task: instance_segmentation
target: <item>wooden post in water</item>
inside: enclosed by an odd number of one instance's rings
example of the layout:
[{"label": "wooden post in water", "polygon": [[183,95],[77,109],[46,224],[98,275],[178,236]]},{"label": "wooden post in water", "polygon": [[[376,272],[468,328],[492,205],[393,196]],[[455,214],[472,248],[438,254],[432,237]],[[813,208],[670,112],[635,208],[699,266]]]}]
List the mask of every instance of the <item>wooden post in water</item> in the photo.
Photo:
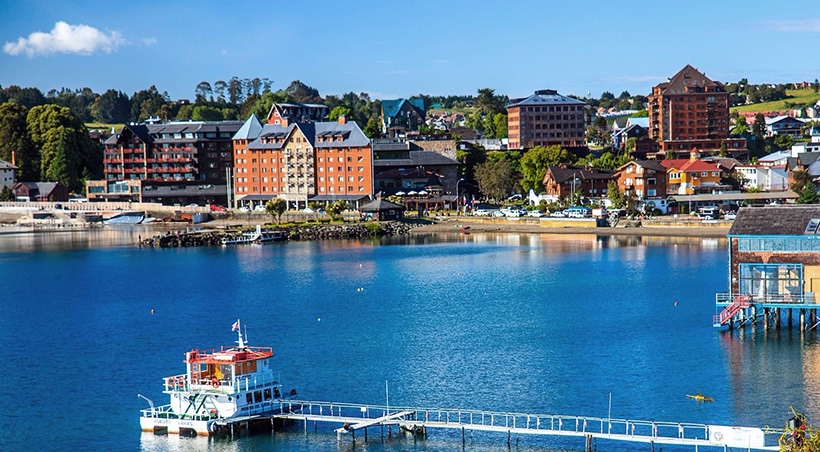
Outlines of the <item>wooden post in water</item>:
[{"label": "wooden post in water", "polygon": [[805,308],[801,308],[799,311],[799,325],[801,330],[805,330]]},{"label": "wooden post in water", "polygon": [[585,437],[585,452],[592,452],[592,435],[590,434],[586,434]]}]

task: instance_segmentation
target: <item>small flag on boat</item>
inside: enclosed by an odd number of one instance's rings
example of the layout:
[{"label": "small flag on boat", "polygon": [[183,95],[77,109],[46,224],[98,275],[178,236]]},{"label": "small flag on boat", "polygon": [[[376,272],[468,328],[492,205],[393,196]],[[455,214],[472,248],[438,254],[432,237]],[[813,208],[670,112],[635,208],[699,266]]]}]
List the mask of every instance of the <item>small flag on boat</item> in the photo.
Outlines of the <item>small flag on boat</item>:
[{"label": "small flag on boat", "polygon": [[235,331],[239,329],[240,328],[240,324],[238,319],[232,326],[232,331]]}]

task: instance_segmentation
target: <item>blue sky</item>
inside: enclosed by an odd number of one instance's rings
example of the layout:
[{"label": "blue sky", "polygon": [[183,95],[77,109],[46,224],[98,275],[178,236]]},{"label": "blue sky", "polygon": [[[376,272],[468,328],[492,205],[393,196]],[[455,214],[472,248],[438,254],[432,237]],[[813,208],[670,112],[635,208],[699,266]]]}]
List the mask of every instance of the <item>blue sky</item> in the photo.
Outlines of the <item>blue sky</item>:
[{"label": "blue sky", "polygon": [[604,91],[649,95],[651,88],[690,63],[713,79],[731,83],[745,77],[752,83],[782,83],[820,79],[820,61],[812,56],[820,41],[820,12],[803,0],[777,2],[723,1],[546,1],[476,2],[453,0],[434,2],[365,1],[233,2],[86,1],[0,0],[0,85],[36,86],[42,90],[89,87],[100,94],[111,87],[130,95],[153,84],[173,98],[192,98],[198,82],[260,77],[272,79],[274,91],[297,79],[319,90],[322,95],[366,92],[376,99],[406,97],[421,93],[434,95],[471,94],[486,86],[511,97],[525,97],[537,89],[557,89],[560,93],[599,96]]}]

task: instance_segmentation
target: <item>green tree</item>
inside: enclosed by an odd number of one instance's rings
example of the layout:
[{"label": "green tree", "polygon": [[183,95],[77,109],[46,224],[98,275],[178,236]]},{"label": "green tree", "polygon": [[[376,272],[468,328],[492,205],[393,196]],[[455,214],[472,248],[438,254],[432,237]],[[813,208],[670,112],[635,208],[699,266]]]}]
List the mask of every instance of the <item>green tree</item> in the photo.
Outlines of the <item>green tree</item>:
[{"label": "green tree", "polygon": [[779,449],[782,452],[803,452],[816,451],[820,450],[820,432],[807,422],[805,415],[798,412],[792,407],[791,409],[793,416],[786,425],[778,441]]},{"label": "green tree", "polygon": [[102,176],[102,153],[98,145],[92,141],[84,124],[69,108],[51,104],[32,108],[27,115],[27,130],[35,149],[39,150],[37,178],[60,182],[71,190],[78,191],[83,188],[83,178],[88,177],[98,178]]},{"label": "green tree", "polygon": [[196,103],[202,103],[206,102],[209,98],[212,99],[213,97],[213,90],[210,83],[206,81],[202,81],[197,85],[195,90],[196,98]]},{"label": "green tree", "polygon": [[363,131],[367,137],[372,139],[375,138],[380,138],[382,134],[381,129],[380,120],[376,117],[371,117],[368,121]]},{"label": "green tree", "polygon": [[277,223],[281,223],[281,215],[286,211],[287,207],[287,203],[284,199],[278,198],[271,198],[265,205],[265,209],[266,213],[270,215],[276,219]]},{"label": "green tree", "polygon": [[334,221],[345,211],[349,208],[348,201],[338,200],[329,205],[326,210],[327,214],[331,217],[332,221]]},{"label": "green tree", "polygon": [[508,137],[508,130],[507,115],[502,113],[496,113],[493,118],[495,134],[494,138],[498,139],[502,139]]},{"label": "green tree", "polygon": [[12,191],[10,186],[4,186],[2,190],[1,192],[0,190],[0,201],[13,201],[15,198],[14,192]]},{"label": "green tree", "polygon": [[113,89],[109,89],[99,97],[91,107],[91,113],[94,120],[101,123],[108,124],[119,124],[128,122],[129,115],[131,110],[131,101],[125,93]]},{"label": "green tree", "polygon": [[131,99],[131,106],[130,121],[137,122],[141,121],[157,114],[164,103],[168,102],[169,98],[167,93],[160,93],[153,84],[149,89],[136,92]]},{"label": "green tree", "polygon": [[223,114],[222,110],[218,108],[205,105],[197,105],[193,107],[191,119],[197,121],[221,121],[223,118]]},{"label": "green tree", "polygon": [[738,116],[734,126],[731,131],[731,135],[743,135],[748,133],[748,126],[746,118],[743,116]]},{"label": "green tree", "polygon": [[614,208],[624,208],[627,203],[627,199],[625,195],[621,192],[617,182],[614,180],[610,180],[607,185],[607,197],[610,201]]},{"label": "green tree", "polygon": [[351,108],[344,106],[340,105],[333,108],[329,114],[327,118],[330,121],[338,121],[339,117],[344,116],[349,119],[352,119],[350,113],[351,115]]},{"label": "green tree", "polygon": [[812,178],[811,174],[806,171],[797,170],[793,172],[792,177],[795,182],[790,188],[795,192],[801,192],[804,188],[812,183]]},{"label": "green tree", "polygon": [[816,204],[820,203],[820,197],[818,197],[818,193],[813,183],[811,183],[806,185],[800,193],[796,201],[797,204]]},{"label": "green tree", "polygon": [[[11,162],[13,159],[18,167],[17,176],[20,181],[39,181],[39,159],[27,130],[27,119],[28,109],[14,100],[10,100],[0,105],[0,160]],[[14,159],[11,158],[14,152]]]},{"label": "green tree", "polygon": [[497,200],[504,199],[511,193],[517,191],[519,175],[515,169],[512,161],[507,155],[503,155],[497,159],[491,159],[475,167],[474,178],[478,184],[480,191],[489,197]]},{"label": "green tree", "polygon": [[572,154],[567,150],[559,145],[554,145],[547,147],[541,146],[537,146],[524,153],[520,161],[522,177],[521,186],[524,191],[532,189],[538,192],[543,191],[543,179],[549,166],[553,166],[563,163],[568,163],[572,161]]}]

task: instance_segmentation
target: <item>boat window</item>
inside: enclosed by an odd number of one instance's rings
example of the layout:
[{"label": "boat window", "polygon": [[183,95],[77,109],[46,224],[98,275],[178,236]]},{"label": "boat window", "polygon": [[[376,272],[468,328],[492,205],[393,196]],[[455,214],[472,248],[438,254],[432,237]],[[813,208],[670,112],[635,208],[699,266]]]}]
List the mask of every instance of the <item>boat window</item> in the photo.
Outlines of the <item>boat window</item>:
[{"label": "boat window", "polygon": [[264,399],[266,400],[270,400],[272,397],[271,390],[272,389],[268,388],[264,390]]},{"label": "boat window", "polygon": [[252,404],[253,402],[253,397],[251,393],[249,392],[250,393],[246,393],[246,403],[248,404]]},{"label": "boat window", "polygon": [[253,396],[254,394],[254,401],[257,403],[262,402],[262,392],[260,391],[254,391]]}]

